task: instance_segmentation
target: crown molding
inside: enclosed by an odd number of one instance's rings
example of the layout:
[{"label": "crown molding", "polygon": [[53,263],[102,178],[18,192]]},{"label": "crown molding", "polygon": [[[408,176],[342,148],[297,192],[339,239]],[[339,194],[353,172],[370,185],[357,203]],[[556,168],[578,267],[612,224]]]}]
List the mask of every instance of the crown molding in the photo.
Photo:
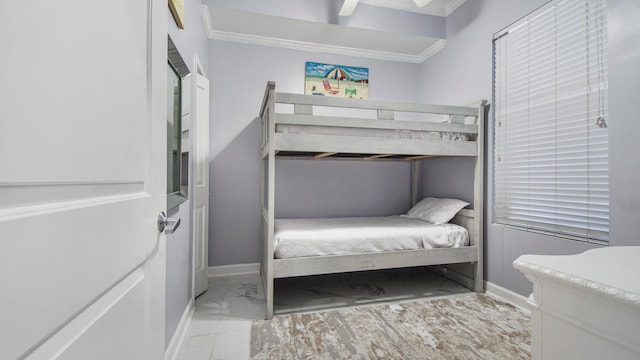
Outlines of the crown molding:
[{"label": "crown molding", "polygon": [[313,52],[321,52],[348,56],[369,58],[379,60],[394,61],[412,63],[421,63],[442,49],[446,41],[442,39],[437,42],[418,55],[384,52],[366,49],[337,46],[286,39],[220,31],[214,29],[211,19],[209,10],[207,5],[201,5],[203,22],[209,39],[247,44],[283,48]]},{"label": "crown molding", "polygon": [[446,41],[445,39],[438,40],[435,44],[428,48],[422,53],[418,56],[419,61],[416,63],[421,63],[423,62],[444,48]]},{"label": "crown molding", "polygon": [[447,17],[452,13],[459,7],[467,1],[465,0],[450,0],[445,7],[445,16]]}]

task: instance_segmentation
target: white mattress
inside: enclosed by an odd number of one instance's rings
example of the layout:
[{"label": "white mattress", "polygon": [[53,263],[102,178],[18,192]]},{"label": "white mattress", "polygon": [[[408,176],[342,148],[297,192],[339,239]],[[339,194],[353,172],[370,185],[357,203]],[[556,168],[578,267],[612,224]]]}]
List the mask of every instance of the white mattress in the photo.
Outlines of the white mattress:
[{"label": "white mattress", "polygon": [[276,132],[288,134],[302,134],[325,135],[350,136],[367,137],[375,137],[399,139],[410,139],[429,140],[433,141],[437,140],[456,141],[470,141],[470,136],[466,133],[429,131],[407,130],[383,129],[350,128],[344,127],[319,126],[276,124]]},{"label": "white mattress", "polygon": [[390,251],[413,250],[437,248],[467,246],[469,239],[468,230],[456,224],[449,224],[436,225],[419,220],[401,216],[383,217],[314,218],[310,219],[275,219],[274,258],[292,258],[317,256],[371,253]]}]

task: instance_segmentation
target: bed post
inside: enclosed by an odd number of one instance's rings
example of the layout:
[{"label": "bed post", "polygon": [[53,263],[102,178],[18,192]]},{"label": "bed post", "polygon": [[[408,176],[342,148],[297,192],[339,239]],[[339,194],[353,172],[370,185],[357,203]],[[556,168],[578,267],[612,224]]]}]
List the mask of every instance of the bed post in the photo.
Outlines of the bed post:
[{"label": "bed post", "polygon": [[411,205],[412,207],[417,204],[420,199],[421,190],[420,188],[420,184],[422,164],[420,160],[413,159],[415,160],[411,160]]},{"label": "bed post", "polygon": [[273,316],[273,302],[274,286],[273,269],[274,249],[273,245],[274,227],[275,193],[275,145],[274,141],[275,127],[275,82],[268,82],[260,112],[263,138],[261,153],[261,189],[260,193],[261,215],[261,247],[262,257],[261,272],[265,295],[267,309],[266,310],[266,318],[270,320]]},{"label": "bed post", "polygon": [[482,100],[478,110],[477,124],[478,128],[477,140],[478,152],[475,160],[474,179],[474,218],[476,226],[478,255],[478,260],[475,264],[474,289],[477,292],[484,292],[484,274],[483,270],[484,266],[484,175],[484,142],[485,116],[487,104],[487,100]]}]

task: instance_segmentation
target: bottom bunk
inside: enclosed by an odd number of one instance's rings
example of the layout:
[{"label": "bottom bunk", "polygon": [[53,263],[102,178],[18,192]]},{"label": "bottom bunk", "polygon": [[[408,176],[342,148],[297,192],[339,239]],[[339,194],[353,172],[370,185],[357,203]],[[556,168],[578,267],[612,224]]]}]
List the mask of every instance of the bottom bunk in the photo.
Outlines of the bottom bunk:
[{"label": "bottom bunk", "polygon": [[[385,217],[355,218],[286,219],[275,219],[272,247],[263,264],[262,272],[267,298],[267,318],[273,317],[274,279],[337,273],[423,266],[465,264],[454,269],[443,270],[446,276],[477,292],[483,292],[481,237],[478,231],[476,210],[459,209],[469,204],[458,200],[427,198],[416,205],[407,214]],[[447,208],[444,215],[440,210],[433,212],[433,203],[446,201]]]},{"label": "bottom bunk", "polygon": [[274,254],[275,259],[292,258],[319,257],[337,255],[351,255],[394,251],[457,247],[468,245],[468,231],[462,226],[447,223],[438,225],[405,216],[388,216],[384,217],[353,217],[331,218],[291,219],[275,219]]}]

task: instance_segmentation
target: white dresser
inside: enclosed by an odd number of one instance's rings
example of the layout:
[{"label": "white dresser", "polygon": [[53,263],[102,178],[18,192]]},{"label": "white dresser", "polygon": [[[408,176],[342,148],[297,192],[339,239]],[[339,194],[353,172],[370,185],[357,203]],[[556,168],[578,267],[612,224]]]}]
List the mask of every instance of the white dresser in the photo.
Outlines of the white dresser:
[{"label": "white dresser", "polygon": [[532,359],[554,360],[559,359],[599,359],[609,360],[640,359],[640,246],[635,247],[608,247],[591,250],[575,255],[554,256],[542,255],[522,255],[513,263],[514,267],[522,272],[534,285],[533,293],[528,300],[532,314]]}]

